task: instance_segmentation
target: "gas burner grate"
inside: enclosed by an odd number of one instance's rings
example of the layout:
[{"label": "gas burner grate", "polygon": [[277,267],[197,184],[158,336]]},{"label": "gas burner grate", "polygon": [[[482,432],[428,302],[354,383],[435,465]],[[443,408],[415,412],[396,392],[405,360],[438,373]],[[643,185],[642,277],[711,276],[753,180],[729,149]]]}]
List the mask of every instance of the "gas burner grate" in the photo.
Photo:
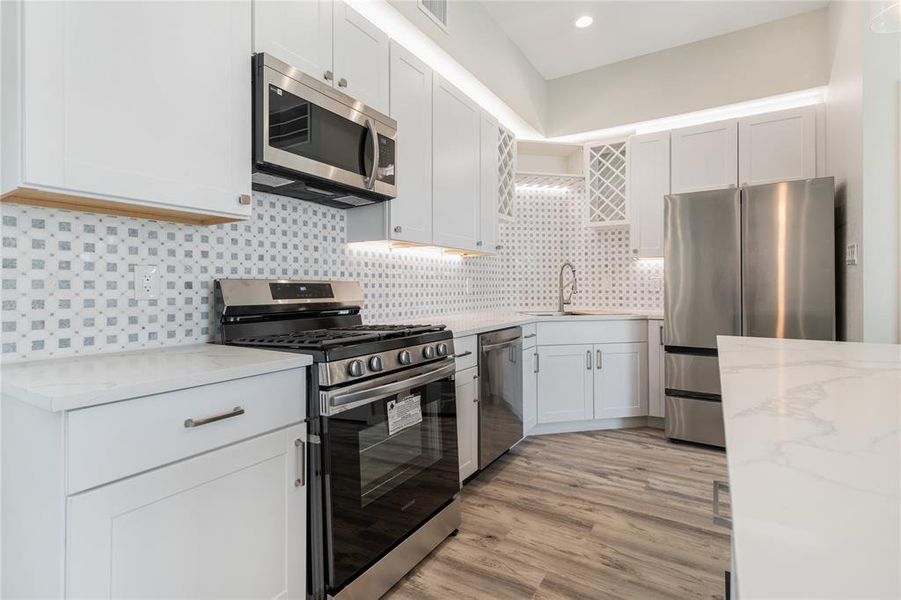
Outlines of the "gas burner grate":
[{"label": "gas burner grate", "polygon": [[324,349],[386,339],[411,336],[418,334],[444,330],[445,326],[419,325],[360,325],[348,327],[312,330],[300,332],[263,336],[257,336],[234,339],[231,344],[292,349]]}]

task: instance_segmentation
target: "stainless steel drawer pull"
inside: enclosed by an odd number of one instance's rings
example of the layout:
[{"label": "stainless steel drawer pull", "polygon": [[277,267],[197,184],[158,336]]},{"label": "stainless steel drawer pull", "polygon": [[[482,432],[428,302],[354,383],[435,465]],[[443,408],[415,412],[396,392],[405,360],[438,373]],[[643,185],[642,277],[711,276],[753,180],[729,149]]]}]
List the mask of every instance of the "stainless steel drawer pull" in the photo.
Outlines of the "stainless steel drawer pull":
[{"label": "stainless steel drawer pull", "polygon": [[587,349],[586,354],[586,366],[587,370],[591,370],[592,368],[592,360],[591,351]]},{"label": "stainless steel drawer pull", "polygon": [[461,353],[453,355],[454,358],[462,358],[470,355],[474,353],[471,351],[465,351]]},{"label": "stainless steel drawer pull", "polygon": [[536,353],[535,352],[534,357],[535,361],[534,362],[535,364],[534,369],[534,373],[538,373],[540,369],[540,355]]},{"label": "stainless steel drawer pull", "polygon": [[602,354],[601,350],[597,350],[596,353],[596,368],[600,370],[601,368],[602,370]]},{"label": "stainless steel drawer pull", "polygon": [[663,346],[664,344],[663,325],[659,325],[659,345]]},{"label": "stainless steel drawer pull", "polygon": [[728,483],[723,481],[713,480],[713,523],[730,529],[732,528],[732,519],[722,516],[720,509],[720,492],[721,490],[727,493],[730,491]]},{"label": "stainless steel drawer pull", "polygon": [[184,428],[193,428],[242,415],[246,412],[240,406],[236,406],[229,412],[209,417],[197,419],[189,418],[184,421]]},{"label": "stainless steel drawer pull", "polygon": [[523,339],[528,339],[536,337],[537,334],[533,333],[524,336]]},{"label": "stainless steel drawer pull", "polygon": [[294,443],[296,450],[296,478],[294,484],[295,487],[301,487],[305,485],[306,458],[305,447],[305,442],[300,439],[295,439]]}]

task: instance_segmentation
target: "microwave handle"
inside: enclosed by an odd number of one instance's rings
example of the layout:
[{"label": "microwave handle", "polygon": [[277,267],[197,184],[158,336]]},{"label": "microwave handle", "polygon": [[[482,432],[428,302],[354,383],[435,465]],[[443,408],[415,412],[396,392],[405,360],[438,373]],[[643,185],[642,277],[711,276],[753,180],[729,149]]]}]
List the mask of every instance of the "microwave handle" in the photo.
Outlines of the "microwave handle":
[{"label": "microwave handle", "polygon": [[370,119],[366,119],[366,126],[372,138],[373,148],[373,163],[371,172],[365,183],[366,188],[372,190],[375,185],[380,158],[379,153],[378,134],[376,130],[374,121]]}]

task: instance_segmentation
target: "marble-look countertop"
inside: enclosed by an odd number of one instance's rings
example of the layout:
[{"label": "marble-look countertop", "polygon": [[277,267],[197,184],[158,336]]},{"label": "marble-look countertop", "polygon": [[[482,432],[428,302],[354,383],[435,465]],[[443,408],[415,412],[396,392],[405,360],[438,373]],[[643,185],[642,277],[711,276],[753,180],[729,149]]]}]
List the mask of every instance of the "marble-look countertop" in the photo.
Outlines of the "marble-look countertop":
[{"label": "marble-look countertop", "polygon": [[[617,320],[650,319],[663,319],[663,313],[644,310],[614,309],[580,309],[571,310],[594,313],[584,315],[538,316],[515,310],[462,313],[402,320],[397,322],[416,324],[424,323],[445,325],[456,337],[462,337],[514,326],[542,322]],[[529,309],[529,312],[549,312],[556,309]]]},{"label": "marble-look countertop", "polygon": [[2,366],[2,392],[4,396],[18,399],[50,411],[64,411],[197,386],[311,365],[313,360],[307,355],[212,344],[192,344],[151,349],[15,363]]},{"label": "marble-look countertop", "polygon": [[901,598],[901,468],[901,346],[719,336],[718,341],[733,526],[733,539],[739,598],[743,600],[783,598]]}]

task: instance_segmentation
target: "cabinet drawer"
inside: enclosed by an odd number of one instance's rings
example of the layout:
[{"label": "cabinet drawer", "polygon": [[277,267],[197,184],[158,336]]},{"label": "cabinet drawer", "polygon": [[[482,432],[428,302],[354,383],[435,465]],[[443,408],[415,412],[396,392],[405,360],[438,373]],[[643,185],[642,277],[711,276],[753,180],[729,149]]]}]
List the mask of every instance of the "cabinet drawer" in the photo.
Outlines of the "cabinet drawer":
[{"label": "cabinet drawer", "polygon": [[535,346],[537,341],[537,324],[535,323],[521,325],[523,342],[523,349],[531,348]]},{"label": "cabinet drawer", "polygon": [[642,319],[632,319],[628,320],[614,320],[592,321],[583,320],[559,322],[538,322],[538,334],[542,346],[555,345],[612,343],[631,343],[647,341],[647,321]]},{"label": "cabinet drawer", "polygon": [[[67,452],[68,494],[73,493],[165,464],[301,421],[306,415],[305,385],[306,369],[292,369],[77,410],[67,413]],[[239,407],[243,413],[203,423],[204,419],[236,413]],[[188,419],[193,419],[194,426],[188,426]]]},{"label": "cabinet drawer", "polygon": [[476,335],[468,336],[454,339],[455,356],[456,364],[456,371],[459,372],[465,369],[477,366],[478,362],[478,341]]}]

